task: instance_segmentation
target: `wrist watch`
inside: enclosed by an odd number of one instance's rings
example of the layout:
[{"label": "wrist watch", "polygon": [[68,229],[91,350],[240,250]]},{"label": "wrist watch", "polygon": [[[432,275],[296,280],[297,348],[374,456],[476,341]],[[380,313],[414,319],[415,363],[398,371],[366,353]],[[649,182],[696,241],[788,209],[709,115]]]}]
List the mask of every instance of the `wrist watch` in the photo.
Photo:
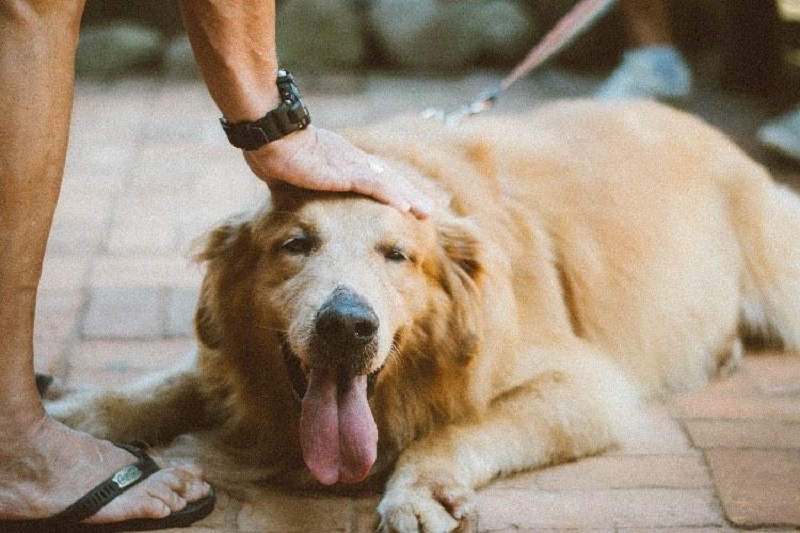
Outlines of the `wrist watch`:
[{"label": "wrist watch", "polygon": [[244,121],[232,123],[223,118],[219,119],[231,145],[244,150],[255,150],[269,143],[282,138],[289,134],[307,127],[310,123],[310,115],[302,100],[298,89],[291,74],[286,69],[279,69],[276,82],[282,101],[276,108],[270,111],[263,117],[255,121]]}]

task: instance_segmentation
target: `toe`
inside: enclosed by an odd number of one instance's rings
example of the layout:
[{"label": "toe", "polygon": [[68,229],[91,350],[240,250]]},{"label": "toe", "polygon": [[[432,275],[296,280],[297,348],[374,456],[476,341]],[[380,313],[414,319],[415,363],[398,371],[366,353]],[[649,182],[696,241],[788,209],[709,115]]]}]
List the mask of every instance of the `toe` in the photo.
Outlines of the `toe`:
[{"label": "toe", "polygon": [[182,496],[186,501],[193,502],[199,500],[209,495],[211,491],[210,485],[203,480],[203,471],[199,467],[192,465],[183,465],[171,469],[180,480],[182,484],[169,485]]},{"label": "toe", "polygon": [[90,518],[85,521],[89,523],[101,523],[122,521],[136,518],[159,519],[184,509],[187,505],[187,500],[184,495],[197,489],[190,488],[196,481],[186,481],[179,475],[175,469],[165,469],[155,473],[116,498]]}]

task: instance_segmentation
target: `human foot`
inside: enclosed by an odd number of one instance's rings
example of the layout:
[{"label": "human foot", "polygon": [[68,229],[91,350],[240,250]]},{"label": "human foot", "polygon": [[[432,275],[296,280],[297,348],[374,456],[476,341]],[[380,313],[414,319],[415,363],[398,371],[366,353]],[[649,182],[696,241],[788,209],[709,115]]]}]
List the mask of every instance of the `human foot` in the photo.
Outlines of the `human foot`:
[{"label": "human foot", "polygon": [[[44,418],[37,426],[17,435],[6,433],[0,441],[0,520],[26,520],[39,519],[56,515],[121,469],[136,462],[136,456],[108,442],[97,440],[85,434],[74,431],[49,418]],[[119,496],[84,521],[88,524],[104,524],[136,519],[156,519],[163,518],[184,509],[188,502],[195,502],[209,496],[211,489],[202,479],[202,472],[195,466],[161,465],[162,469],[154,473]]]},{"label": "human foot", "polygon": [[671,46],[650,46],[632,49],[625,53],[623,61],[610,76],[594,93],[595,98],[607,100],[650,99],[672,101],[686,99],[691,92],[693,83],[690,68],[678,50]]},{"label": "human foot", "polygon": [[767,123],[760,127],[757,133],[757,137],[762,145],[798,162],[800,162],[800,105],[797,105],[791,110]]}]

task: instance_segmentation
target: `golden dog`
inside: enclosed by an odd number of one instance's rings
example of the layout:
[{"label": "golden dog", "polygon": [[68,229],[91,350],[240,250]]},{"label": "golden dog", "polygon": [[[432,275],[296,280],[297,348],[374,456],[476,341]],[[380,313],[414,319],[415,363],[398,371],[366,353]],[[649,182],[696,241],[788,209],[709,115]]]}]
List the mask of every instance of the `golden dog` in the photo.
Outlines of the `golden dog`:
[{"label": "golden dog", "polygon": [[402,119],[350,133],[350,138],[384,165],[396,167],[437,200],[437,211],[424,222],[361,196],[278,189],[263,211],[228,222],[211,233],[199,258],[208,264],[195,319],[200,351],[192,364],[127,389],[71,398],[51,406],[51,412],[73,426],[116,440],[138,439],[165,446],[182,433],[193,433],[199,461],[209,449],[230,460],[227,467],[282,483],[312,477],[324,485],[388,478],[378,511],[384,531],[450,531],[472,514],[474,489],[501,475],[594,454],[622,441],[639,423],[639,400],[702,385],[723,365],[731,365],[741,354],[741,336],[747,332],[773,335],[790,348],[800,348],[800,201],[714,129],[687,115],[653,103],[562,102],[548,105],[525,117],[478,117],[454,129],[421,119]]}]

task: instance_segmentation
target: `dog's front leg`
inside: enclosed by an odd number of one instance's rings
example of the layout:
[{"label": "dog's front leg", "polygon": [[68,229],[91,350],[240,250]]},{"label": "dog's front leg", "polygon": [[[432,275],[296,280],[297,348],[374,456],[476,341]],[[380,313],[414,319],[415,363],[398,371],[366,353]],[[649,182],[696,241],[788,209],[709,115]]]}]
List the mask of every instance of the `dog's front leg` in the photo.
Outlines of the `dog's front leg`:
[{"label": "dog's front leg", "polygon": [[417,532],[435,532],[452,531],[468,522],[474,513],[474,490],[501,475],[560,462],[599,452],[619,441],[639,417],[635,393],[626,380],[610,365],[592,358],[577,358],[561,368],[547,371],[496,398],[479,419],[446,426],[413,443],[400,456],[378,509],[382,531]]},{"label": "dog's front leg", "polygon": [[199,387],[198,376],[193,362],[162,372],[152,374],[130,384],[110,390],[75,393],[53,402],[46,403],[47,413],[71,427],[100,437],[118,442],[142,441],[154,446],[167,444],[179,434],[204,427],[208,424],[208,409]]}]

